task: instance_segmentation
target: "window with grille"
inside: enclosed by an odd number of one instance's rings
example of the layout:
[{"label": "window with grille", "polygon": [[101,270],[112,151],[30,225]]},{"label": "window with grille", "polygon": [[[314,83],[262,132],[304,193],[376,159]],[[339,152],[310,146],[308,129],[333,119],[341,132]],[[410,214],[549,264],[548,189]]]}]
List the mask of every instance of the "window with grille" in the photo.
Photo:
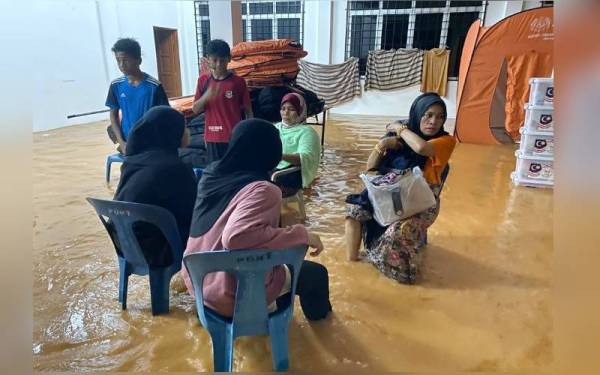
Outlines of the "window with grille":
[{"label": "window with grille", "polygon": [[460,63],[460,58],[466,35],[471,24],[479,17],[483,22],[487,1],[413,1],[398,0],[394,1],[362,1],[350,0],[347,4],[346,44],[345,53],[346,58],[358,56],[361,75],[365,73],[367,56],[369,51],[380,49],[417,48],[424,50],[447,47],[450,51],[450,56],[448,76],[452,78],[457,77]]},{"label": "window with grille", "polygon": [[269,1],[258,0],[254,1],[241,1],[242,27],[242,37],[243,41],[254,41],[272,39],[292,39],[302,44],[303,38],[304,1]]},{"label": "window with grille", "polygon": [[208,1],[194,1],[195,12],[196,32],[197,53],[198,61],[204,56],[204,52],[208,43],[210,40],[210,27],[209,8]]}]

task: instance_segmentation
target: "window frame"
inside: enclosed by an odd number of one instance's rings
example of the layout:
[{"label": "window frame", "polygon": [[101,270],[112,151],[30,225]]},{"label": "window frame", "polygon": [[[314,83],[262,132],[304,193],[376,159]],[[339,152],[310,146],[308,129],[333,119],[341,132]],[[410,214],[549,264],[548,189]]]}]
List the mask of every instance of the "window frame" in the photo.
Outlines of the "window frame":
[{"label": "window frame", "polygon": [[[278,19],[299,19],[299,40],[297,42],[303,45],[304,33],[304,24],[305,0],[242,0],[240,3],[242,7],[246,7],[246,12],[241,12],[241,24],[244,41],[252,41],[252,28],[251,21],[254,19],[268,19],[272,20],[271,29],[273,39],[278,39]],[[277,13],[277,2],[300,2],[300,13]],[[264,14],[249,14],[250,3],[272,3],[273,5],[272,13]],[[244,29],[244,21],[246,21],[246,26]]]},{"label": "window frame", "polygon": [[[446,0],[446,7],[424,8],[416,8],[417,0],[412,0],[410,8],[388,9],[384,8],[385,1],[379,1],[379,7],[376,9],[351,9],[350,3],[357,0],[348,0],[346,10],[345,60],[350,58],[352,39],[352,16],[377,16],[375,31],[375,50],[380,49],[382,44],[383,22],[384,16],[389,15],[400,15],[409,14],[408,28],[405,48],[413,48],[416,16],[420,14],[443,14],[440,37],[439,48],[447,48],[447,40],[450,23],[450,15],[454,13],[467,13],[478,12],[480,21],[484,21],[486,12],[488,5],[488,1],[484,0],[480,6],[455,7],[450,7],[451,0]],[[448,80],[456,80],[459,78],[449,75]],[[362,73],[360,77],[365,77]]]},{"label": "window frame", "polygon": [[207,32],[209,41],[211,40],[210,29],[210,12],[206,15],[200,15],[200,6],[203,5],[209,6],[209,0],[194,0],[195,23],[196,41],[198,64],[204,56],[204,47],[202,41],[202,32],[204,31],[202,27],[202,21],[208,22],[208,28]]}]

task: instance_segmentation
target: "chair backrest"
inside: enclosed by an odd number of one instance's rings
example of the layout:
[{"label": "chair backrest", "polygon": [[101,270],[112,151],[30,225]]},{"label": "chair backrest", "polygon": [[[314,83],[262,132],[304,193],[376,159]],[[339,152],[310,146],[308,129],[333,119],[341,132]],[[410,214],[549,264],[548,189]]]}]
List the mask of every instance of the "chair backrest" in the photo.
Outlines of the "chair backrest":
[{"label": "chair backrest", "polygon": [[[215,251],[200,252],[187,255],[182,259],[193,284],[199,318],[206,329],[211,330],[207,325],[211,323],[206,316],[202,294],[204,277],[210,272],[223,271],[236,275],[237,283],[234,313],[232,320],[234,333],[234,337],[268,333],[268,316],[265,287],[265,274],[277,265],[285,264],[289,266],[292,274],[291,296],[294,296],[300,268],[308,246],[299,246],[290,248],[277,250],[249,250]],[[293,311],[293,302],[290,310]]]},{"label": "chair backrest", "polygon": [[287,167],[282,169],[276,170],[271,174],[271,181],[277,183],[280,178],[286,175],[294,173],[301,171],[301,167],[299,166],[289,166]]},{"label": "chair backrest", "polygon": [[450,166],[448,163],[442,172],[440,178],[441,176],[440,192],[442,190],[448,175],[450,170]]},{"label": "chair backrest", "polygon": [[173,264],[181,263],[183,251],[181,240],[177,224],[173,215],[166,209],[158,206],[129,202],[110,200],[106,200],[91,198],[87,198],[88,202],[93,206],[109,234],[110,234],[109,224],[105,218],[109,219],[119,240],[120,248],[127,262],[135,266],[147,267],[148,265],[133,230],[133,224],[143,222],[153,224],[161,231],[168,242],[172,253]]}]

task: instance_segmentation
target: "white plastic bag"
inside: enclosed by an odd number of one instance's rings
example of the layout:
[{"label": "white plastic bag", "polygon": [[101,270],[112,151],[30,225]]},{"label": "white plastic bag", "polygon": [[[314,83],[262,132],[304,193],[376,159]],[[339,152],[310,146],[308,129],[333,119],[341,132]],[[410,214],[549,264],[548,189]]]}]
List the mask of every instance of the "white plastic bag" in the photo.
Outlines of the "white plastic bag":
[{"label": "white plastic bag", "polygon": [[369,199],[373,207],[374,213],[374,219],[382,226],[387,226],[397,221],[414,215],[428,209],[436,204],[435,197],[423,175],[419,167],[415,167],[407,171],[396,179],[395,182],[387,185],[374,185],[372,181],[381,176],[369,176],[361,173],[360,177],[363,181],[368,192]]}]

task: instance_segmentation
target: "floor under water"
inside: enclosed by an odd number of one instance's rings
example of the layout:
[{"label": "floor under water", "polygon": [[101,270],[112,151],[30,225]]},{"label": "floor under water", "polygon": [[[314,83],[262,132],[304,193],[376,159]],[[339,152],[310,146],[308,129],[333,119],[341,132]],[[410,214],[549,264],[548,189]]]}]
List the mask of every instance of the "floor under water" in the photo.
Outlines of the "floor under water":
[{"label": "floor under water", "polygon": [[[328,121],[325,147],[318,180],[304,193],[309,227],[321,235],[326,249],[317,259],[329,268],[331,296],[334,312],[324,322],[308,323],[297,303],[290,329],[290,370],[312,372],[373,371],[501,371],[550,369],[552,361],[552,191],[512,186],[509,176],[514,167],[514,146],[458,145],[451,159],[451,171],[443,191],[440,215],[430,231],[418,285],[404,285],[387,278],[366,262],[347,263],[343,241],[344,195],[361,190],[358,173],[364,168],[368,154],[389,118],[336,116]],[[151,316],[147,277],[131,276],[127,311],[122,311],[117,300],[118,270],[115,254],[109,239],[86,197],[112,198],[119,176],[119,165],[114,166],[111,186],[104,183],[104,157],[115,150],[106,137],[105,123],[93,123],[34,134],[34,244],[34,296],[33,367],[35,371],[212,371],[211,339],[198,322],[192,297],[172,290],[169,315]],[[235,342],[234,372],[271,371],[271,356],[267,337],[243,337]]]}]

